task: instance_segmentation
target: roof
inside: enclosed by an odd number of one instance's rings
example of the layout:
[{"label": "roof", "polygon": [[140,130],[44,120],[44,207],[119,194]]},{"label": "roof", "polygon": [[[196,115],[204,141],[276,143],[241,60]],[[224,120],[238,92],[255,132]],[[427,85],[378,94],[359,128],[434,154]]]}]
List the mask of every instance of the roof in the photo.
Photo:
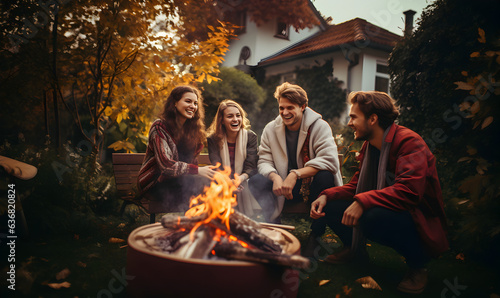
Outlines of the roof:
[{"label": "roof", "polygon": [[337,25],[331,25],[324,31],[319,32],[312,36],[289,47],[273,55],[261,60],[258,65],[263,66],[280,63],[291,60],[340,49],[341,45],[351,44],[360,48],[369,47],[384,50],[391,52],[397,41],[402,37],[387,30],[372,24],[361,18],[356,18]]}]

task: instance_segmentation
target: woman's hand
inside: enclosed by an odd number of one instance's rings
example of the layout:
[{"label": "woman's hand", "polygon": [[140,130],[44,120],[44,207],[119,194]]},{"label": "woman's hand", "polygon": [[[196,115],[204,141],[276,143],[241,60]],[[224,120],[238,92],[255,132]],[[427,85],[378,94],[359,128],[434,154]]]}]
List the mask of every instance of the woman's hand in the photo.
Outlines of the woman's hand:
[{"label": "woman's hand", "polygon": [[203,166],[198,168],[198,175],[211,179],[213,179],[214,175],[215,175],[216,171],[212,170],[213,166]]}]

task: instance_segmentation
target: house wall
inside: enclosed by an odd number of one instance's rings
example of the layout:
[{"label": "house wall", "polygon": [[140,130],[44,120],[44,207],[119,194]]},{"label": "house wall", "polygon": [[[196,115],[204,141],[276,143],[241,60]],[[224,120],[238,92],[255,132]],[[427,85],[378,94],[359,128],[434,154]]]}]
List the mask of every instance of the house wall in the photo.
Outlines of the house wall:
[{"label": "house wall", "polygon": [[349,63],[344,57],[341,51],[338,51],[320,55],[288,61],[283,63],[268,66],[264,66],[267,76],[279,75],[294,72],[296,67],[307,68],[319,63],[323,63],[329,59],[333,59],[333,73],[334,77],[343,82],[343,88],[350,89],[349,91],[369,91],[375,89],[376,66],[378,62],[386,63],[389,57],[389,53],[382,51],[370,49],[365,49],[360,53],[358,64],[352,67],[350,77],[350,83],[348,86],[349,78]]},{"label": "house wall", "polygon": [[274,37],[277,29],[277,20],[273,20],[258,27],[254,22],[249,21],[251,16],[247,15],[246,20],[246,32],[241,34],[237,37],[238,39],[231,40],[229,44],[229,49],[224,58],[223,66],[231,67],[239,64],[239,58],[241,50],[244,46],[249,46],[251,53],[250,57],[247,61],[247,65],[256,65],[259,61],[300,41],[321,30],[318,26],[310,29],[307,28],[298,32],[297,33],[293,27],[290,28],[289,35],[289,40],[285,39]]}]

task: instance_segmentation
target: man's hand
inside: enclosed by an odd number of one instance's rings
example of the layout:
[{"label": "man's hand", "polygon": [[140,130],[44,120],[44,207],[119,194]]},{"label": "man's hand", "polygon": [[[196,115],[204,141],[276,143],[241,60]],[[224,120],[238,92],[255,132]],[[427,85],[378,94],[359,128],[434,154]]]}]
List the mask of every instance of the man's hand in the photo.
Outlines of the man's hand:
[{"label": "man's hand", "polygon": [[297,174],[291,172],[286,178],[282,186],[282,193],[285,197],[286,199],[291,200],[293,199],[293,195],[292,192],[298,178]]},{"label": "man's hand", "polygon": [[276,196],[280,196],[283,195],[282,190],[283,181],[279,175],[275,173],[271,173],[269,177],[273,182],[273,192]]},{"label": "man's hand", "polygon": [[321,195],[311,204],[310,217],[314,219],[317,219],[326,215],[325,214],[323,211],[324,206],[325,207],[327,202],[327,198],[326,195]]},{"label": "man's hand", "polygon": [[354,201],[345,211],[341,223],[347,226],[351,226],[352,227],[357,225],[360,218],[364,211],[361,205],[356,201]]}]

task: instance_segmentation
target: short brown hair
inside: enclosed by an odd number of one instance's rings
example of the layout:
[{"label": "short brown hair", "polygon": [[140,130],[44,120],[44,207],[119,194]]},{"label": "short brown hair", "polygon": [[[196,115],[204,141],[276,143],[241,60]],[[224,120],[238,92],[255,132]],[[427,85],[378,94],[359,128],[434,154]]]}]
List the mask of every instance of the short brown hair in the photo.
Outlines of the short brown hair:
[{"label": "short brown hair", "polygon": [[396,105],[396,101],[392,98],[385,92],[373,91],[358,91],[356,92],[351,92],[348,97],[348,101],[352,104],[357,103],[360,109],[363,113],[366,118],[370,117],[371,115],[376,114],[379,120],[379,124],[381,128],[385,129],[391,125],[396,119],[399,115],[399,109]]},{"label": "short brown hair", "polygon": [[285,82],[276,88],[276,90],[274,94],[274,97],[278,100],[278,104],[281,97],[285,98],[292,102],[301,106],[305,105],[307,107],[308,103],[308,99],[307,94],[304,89],[297,85],[291,84],[287,82]]}]

